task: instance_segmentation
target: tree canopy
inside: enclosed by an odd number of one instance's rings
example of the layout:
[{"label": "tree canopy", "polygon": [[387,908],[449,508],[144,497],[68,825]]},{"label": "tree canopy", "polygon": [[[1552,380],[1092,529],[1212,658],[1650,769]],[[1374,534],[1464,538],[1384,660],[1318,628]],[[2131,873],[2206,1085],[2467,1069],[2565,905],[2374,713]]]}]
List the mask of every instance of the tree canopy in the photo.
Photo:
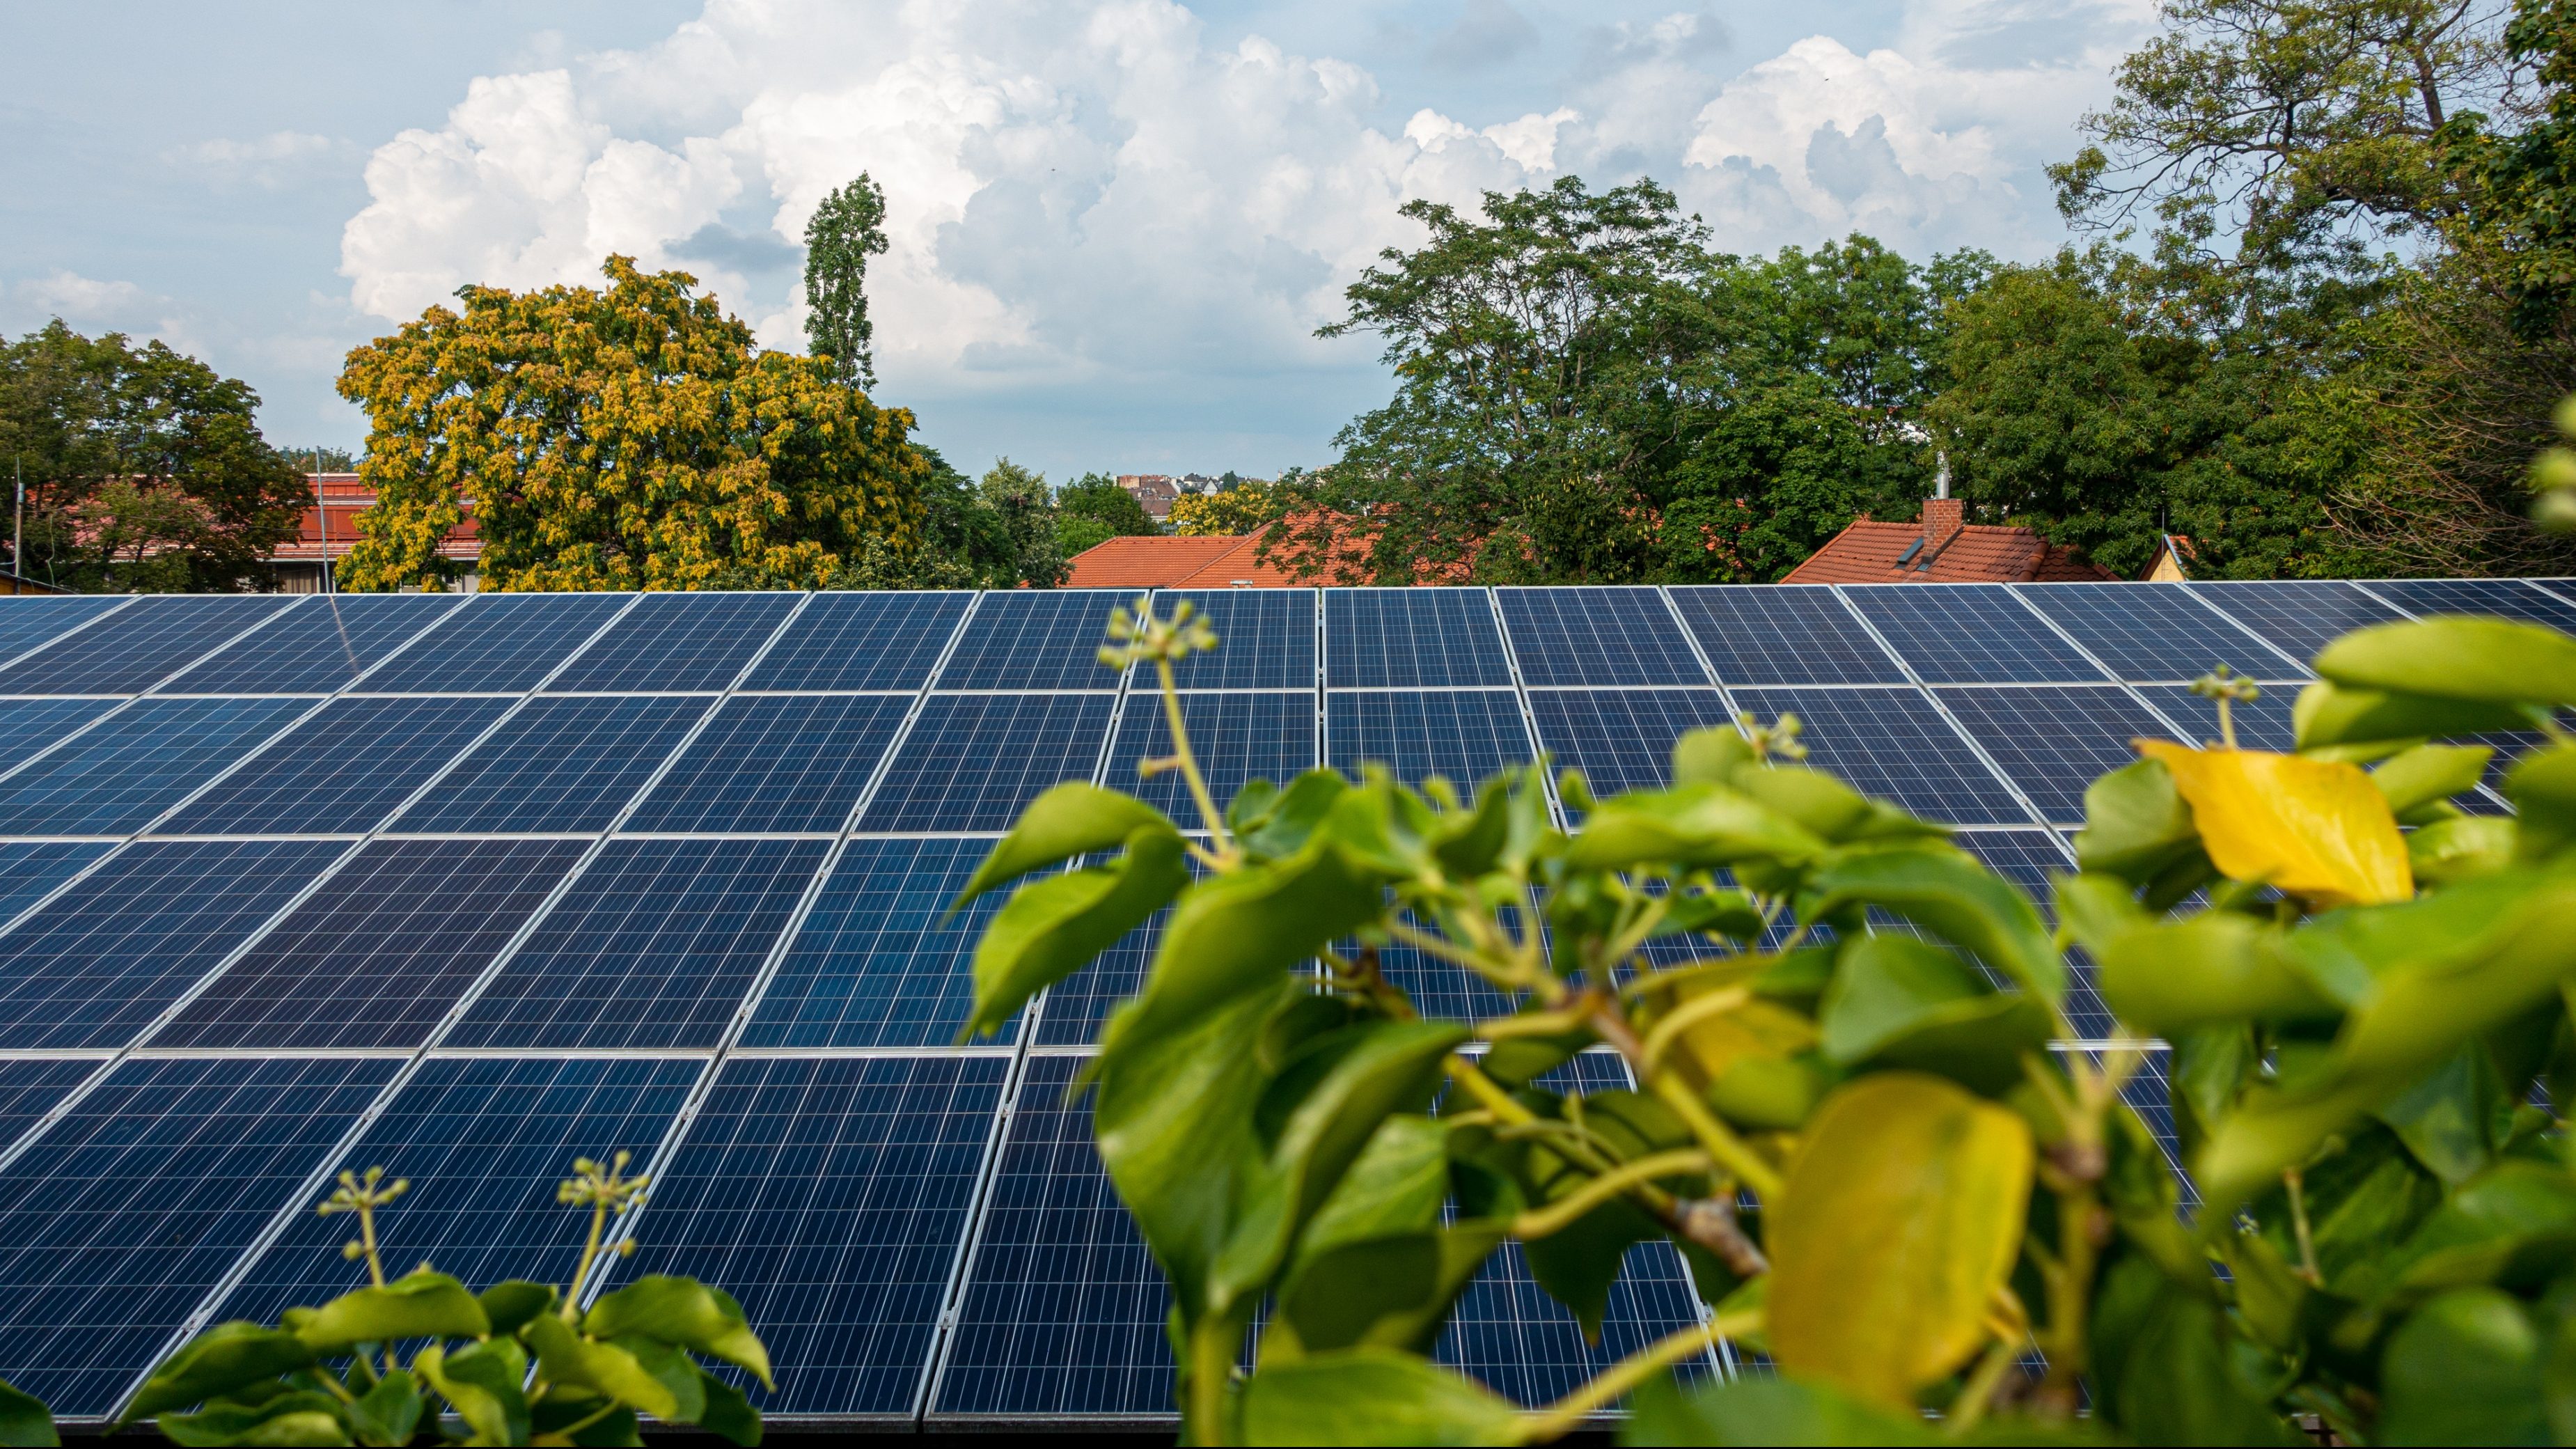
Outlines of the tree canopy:
[{"label": "tree canopy", "polygon": [[856,179],[827,195],[807,225],[804,285],[807,308],[806,333],[811,354],[828,361],[831,377],[845,385],[873,388],[873,325],[869,317],[865,283],[868,259],[889,249],[884,229],[885,195],[864,171]]},{"label": "tree canopy", "polygon": [[1068,559],[1110,538],[1121,536],[1159,535],[1162,531],[1135,496],[1122,489],[1111,476],[1092,471],[1057,491],[1053,501],[1057,511],[1060,552]]},{"label": "tree canopy", "polygon": [[339,390],[365,408],[371,424],[362,476],[379,495],[339,576],[348,589],[385,589],[439,581],[447,570],[436,548],[471,499],[487,587],[505,589],[699,588],[725,583],[798,584],[827,574],[871,543],[900,556],[920,548],[927,459],[906,440],[914,421],[908,410],[879,408],[816,359],[756,349],[749,327],[694,291],[685,272],[643,273],[626,257],[608,258],[605,290],[560,286],[522,294],[484,286],[461,290],[462,311],[440,307],[350,354]]}]

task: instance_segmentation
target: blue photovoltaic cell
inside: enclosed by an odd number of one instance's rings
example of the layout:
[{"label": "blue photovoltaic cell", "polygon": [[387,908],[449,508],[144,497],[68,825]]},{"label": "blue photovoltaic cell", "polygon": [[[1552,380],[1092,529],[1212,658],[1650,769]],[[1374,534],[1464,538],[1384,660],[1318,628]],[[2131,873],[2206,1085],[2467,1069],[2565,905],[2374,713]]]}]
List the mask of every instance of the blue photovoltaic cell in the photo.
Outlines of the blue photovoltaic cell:
[{"label": "blue photovoltaic cell", "polygon": [[[1185,727],[1212,797],[1221,810],[1248,779],[1263,778],[1282,784],[1316,765],[1316,713],[1312,691],[1300,693],[1194,693],[1181,696]],[[1129,697],[1112,749],[1107,784],[1157,806],[1188,830],[1207,828],[1180,771],[1168,769],[1148,779],[1138,775],[1139,761],[1169,757],[1174,750],[1163,700],[1148,692]]]},{"label": "blue photovoltaic cell", "polygon": [[[2075,866],[2059,848],[2056,833],[2038,830],[1962,831],[1953,841],[2020,888],[2032,899],[2044,919],[2054,925],[2054,876],[2074,872]],[[2076,1039],[2102,1040],[2115,1034],[2115,1020],[2099,993],[2093,962],[2078,948],[2067,957],[2068,985],[2061,1009]]]},{"label": "blue photovoltaic cell", "polygon": [[2171,739],[2174,730],[2118,687],[2105,685],[2055,688],[1940,688],[1934,693],[2051,824],[2074,826],[2084,823],[2084,791],[2097,776],[2136,762],[2138,757],[2130,742],[2138,738]]},{"label": "blue photovoltaic cell", "polygon": [[467,1010],[443,1045],[531,1050],[693,1048],[717,1046],[830,846],[823,840],[727,840],[619,839],[606,846]]},{"label": "blue photovoltaic cell", "polygon": [[[113,847],[105,843],[57,842],[0,842],[0,928]],[[0,942],[0,952],[5,952],[5,942]]]},{"label": "blue photovoltaic cell", "polygon": [[101,616],[127,600],[104,596],[26,596],[0,597],[0,664],[31,652],[68,631]]},{"label": "blue photovoltaic cell", "polygon": [[841,829],[912,701],[902,695],[741,695],[728,699],[623,827],[632,832],[836,832]]},{"label": "blue photovoltaic cell", "polygon": [[1393,588],[1389,589],[1333,589],[1325,592],[1327,683],[1337,687],[1427,687],[1508,686],[1514,682],[1487,593],[1482,589]]},{"label": "blue photovoltaic cell", "polygon": [[1720,682],[1730,686],[1844,683],[1904,683],[1905,674],[1829,587],[1799,585],[1676,586],[1669,593],[1713,665]]},{"label": "blue photovoltaic cell", "polygon": [[1099,661],[1098,651],[1107,641],[1107,623],[1114,608],[1132,604],[1136,591],[1098,590],[1027,590],[987,593],[959,639],[956,650],[939,676],[936,687],[954,690],[977,689],[1115,689],[1117,675]]},{"label": "blue photovoltaic cell", "polygon": [[98,1060],[81,1058],[15,1058],[0,1061],[0,1151],[13,1144],[104,1064]]},{"label": "blue photovoltaic cell", "polygon": [[[2201,1205],[2196,1186],[2183,1168],[2171,1098],[2169,1050],[2158,1045],[2139,1052],[2136,1067],[2122,1089],[2121,1097],[2142,1119],[2175,1178],[2181,1207],[2187,1212],[2194,1212]],[[2088,1051],[2083,1054],[2098,1067],[2105,1061],[2105,1053]]]},{"label": "blue photovoltaic cell", "polygon": [[[2299,686],[2268,686],[2256,700],[2231,706],[2238,745],[2244,748],[2289,753],[2295,746],[2293,711]],[[2163,714],[2183,729],[2186,744],[2204,745],[2221,738],[2215,702],[2193,693],[2187,686],[2144,686],[2140,691]]]},{"label": "blue photovoltaic cell", "polygon": [[258,1047],[279,1050],[418,1046],[586,849],[583,840],[388,840],[370,845],[155,1034],[151,1044],[164,1047]]},{"label": "blue photovoltaic cell", "polygon": [[547,686],[551,691],[715,691],[727,688],[799,600],[792,592],[649,592]]},{"label": "blue photovoltaic cell", "polygon": [[1767,726],[1783,713],[1796,713],[1805,728],[1798,739],[1809,751],[1806,764],[1838,775],[1864,794],[1889,799],[1927,819],[1955,824],[2031,824],[2027,812],[1932,705],[1914,690],[1743,689],[1732,692],[1738,705]]},{"label": "blue photovoltaic cell", "polygon": [[162,692],[197,694],[324,693],[340,689],[465,601],[445,595],[333,594],[319,597],[173,678]]},{"label": "blue photovoltaic cell", "polygon": [[859,593],[827,592],[815,595],[741,686],[754,690],[919,690],[973,596],[962,592]]},{"label": "blue photovoltaic cell", "polygon": [[[761,1048],[854,1048],[947,1046],[953,1043],[972,1010],[971,954],[985,924],[1009,897],[1009,889],[990,892],[951,919],[946,911],[994,843],[978,839],[860,839],[850,840],[754,1010],[741,1044]],[[1006,1024],[994,1040],[1009,1044],[1017,1028]]]},{"label": "blue photovoltaic cell", "polygon": [[271,595],[161,595],[143,598],[92,627],[62,639],[0,671],[0,694],[112,694],[143,692],[245,630],[293,605],[294,598]]},{"label": "blue photovoltaic cell", "polygon": [[1005,831],[1026,803],[1057,782],[1092,779],[1112,708],[1111,695],[946,695],[930,697],[909,736],[897,751],[859,826],[868,831]]},{"label": "blue photovoltaic cell", "polygon": [[[629,1174],[642,1174],[701,1071],[697,1059],[571,1059],[431,1058],[333,1167],[353,1172],[381,1166],[387,1178],[409,1180],[407,1193],[375,1215],[381,1257],[389,1273],[426,1261],[475,1288],[514,1278],[562,1284],[571,1280],[591,1215],[557,1200],[557,1184],[572,1177],[575,1157],[610,1163],[618,1150],[633,1154]],[[281,1239],[258,1259],[215,1317],[273,1322],[289,1306],[322,1302],[363,1284],[367,1270],[344,1259],[340,1246],[354,1235],[350,1218],[294,1212]]]},{"label": "blue photovoltaic cell", "polygon": [[509,707],[510,700],[490,697],[351,697],[334,700],[156,828],[159,834],[212,834],[361,833],[375,828],[399,804],[450,762]]},{"label": "blue photovoltaic cell", "polygon": [[713,702],[705,697],[627,696],[543,697],[531,701],[394,822],[393,829],[410,833],[598,830],[610,824]]},{"label": "blue photovoltaic cell", "polygon": [[775,1393],[746,1382],[753,1404],[766,1413],[908,1416],[913,1408],[1009,1065],[1007,1056],[856,1059],[751,1058],[729,1060],[635,1224],[636,1252],[616,1267],[619,1283],[650,1272],[686,1274],[726,1286],[767,1348],[778,1380]]},{"label": "blue photovoltaic cell", "polygon": [[2371,581],[2367,586],[2370,592],[2395,605],[2417,615],[2454,613],[2494,615],[2542,624],[2567,632],[2576,632],[2576,606],[2541,587],[2518,580],[2495,579]]},{"label": "blue photovoltaic cell", "polygon": [[[1115,1006],[1140,988],[1172,910],[1166,905],[1072,975],[1049,987],[1037,1012],[1034,1042],[1042,1046],[1089,1046],[1095,1044],[1100,1029]],[[1186,862],[1194,880],[1204,880],[1208,873],[1194,858]],[[989,912],[993,905],[980,903],[978,908]]]},{"label": "blue photovoltaic cell", "polygon": [[1326,735],[1331,764],[1356,780],[1362,761],[1382,761],[1401,782],[1416,785],[1432,773],[1447,776],[1468,798],[1483,781],[1501,770],[1528,763],[1534,754],[1515,694],[1503,691],[1392,693],[1335,692],[1328,694]]},{"label": "blue photovoltaic cell", "polygon": [[2300,681],[2311,676],[2304,667],[2223,618],[2196,599],[2185,585],[2142,583],[2059,583],[2022,585],[2018,591],[2110,667],[2118,677],[2136,682],[2193,680],[2222,664],[2244,677]]},{"label": "blue photovoltaic cell", "polygon": [[[1316,638],[1316,593],[1306,589],[1232,589],[1157,592],[1153,606],[1157,614],[1169,618],[1178,603],[1187,600],[1210,624],[1221,643],[1214,653],[1188,655],[1175,664],[1175,682],[1181,689],[1230,689],[1285,688],[1311,689],[1314,681]],[[1155,681],[1151,666],[1141,666],[1135,681],[1137,689],[1152,687]]]},{"label": "blue photovoltaic cell", "polygon": [[2324,581],[2200,582],[2188,585],[2238,622],[2273,643],[2303,663],[2334,638],[2355,629],[2401,617],[2398,612],[2352,584]]},{"label": "blue photovoltaic cell", "polygon": [[1068,1088],[1085,1057],[1035,1055],[1027,1061],[932,1411],[935,1415],[1170,1416],[1173,1361],[1165,1329],[1169,1298],[1165,1281],[1106,1177],[1094,1146],[1089,1093],[1069,1099]]},{"label": "blue photovoltaic cell", "polygon": [[0,782],[0,835],[104,835],[135,831],[242,757],[297,715],[313,707],[312,700],[285,698],[143,699]]},{"label": "blue photovoltaic cell", "polygon": [[0,772],[13,769],[117,705],[118,701],[98,698],[70,699],[21,699],[0,701]]},{"label": "blue photovoltaic cell", "polygon": [[615,594],[478,594],[356,687],[361,693],[522,692],[535,686],[633,597]]},{"label": "blue photovoltaic cell", "polygon": [[[1677,1250],[1660,1240],[1631,1247],[1606,1309],[1599,1343],[1588,1346],[1575,1317],[1536,1285],[1518,1244],[1506,1245],[1462,1296],[1433,1354],[1439,1362],[1467,1373],[1525,1406],[1536,1407],[1561,1397],[1627,1355],[1701,1320],[1697,1301]],[[1550,1090],[1592,1093],[1631,1089],[1630,1080],[1616,1055],[1589,1051],[1539,1081]],[[1713,1367],[1704,1355],[1676,1366],[1684,1380],[1706,1376]]]},{"label": "blue photovoltaic cell", "polygon": [[1504,588],[1496,593],[1523,682],[1532,685],[1702,684],[1708,677],[1659,591],[1651,587]]},{"label": "blue photovoltaic cell", "polygon": [[[1433,957],[1410,945],[1390,944],[1379,948],[1380,974],[1404,992],[1418,1014],[1427,1019],[1465,1023],[1498,1018],[1515,1011],[1515,1001],[1468,968]],[[1347,954],[1355,950],[1357,942],[1345,941],[1336,945]],[[1410,924],[1421,925],[1408,912],[1404,918]]]},{"label": "blue photovoltaic cell", "polygon": [[46,1401],[59,1417],[104,1417],[168,1343],[169,1338],[293,1197],[401,1064],[392,1060],[137,1059],[124,1062],[0,1176],[0,1377]]},{"label": "blue photovoltaic cell", "polygon": [[2093,682],[2106,676],[2001,585],[1964,584],[1854,585],[1843,591],[1923,680],[1932,683],[1981,682]]},{"label": "blue photovoltaic cell", "polygon": [[204,842],[153,841],[132,845],[0,939],[0,1046],[13,1049],[122,1047],[280,910],[348,848],[345,843],[304,841]]},{"label": "blue photovoltaic cell", "polygon": [[1671,752],[1676,739],[1695,728],[1726,725],[1730,720],[1720,694],[1715,689],[1587,691],[1532,690],[1529,697],[1541,741],[1556,767],[1581,769],[1594,796],[1602,798],[1632,790],[1660,789],[1670,784]]}]

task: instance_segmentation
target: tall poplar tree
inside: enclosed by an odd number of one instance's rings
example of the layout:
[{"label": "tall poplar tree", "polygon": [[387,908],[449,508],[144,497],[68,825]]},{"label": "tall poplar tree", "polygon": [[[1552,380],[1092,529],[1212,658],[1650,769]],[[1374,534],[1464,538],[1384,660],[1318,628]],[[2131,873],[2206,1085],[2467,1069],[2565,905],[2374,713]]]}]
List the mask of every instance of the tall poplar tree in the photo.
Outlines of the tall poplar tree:
[{"label": "tall poplar tree", "polygon": [[873,388],[872,328],[864,286],[869,256],[886,253],[888,243],[883,230],[885,203],[883,190],[865,172],[825,198],[806,228],[805,295],[809,310],[805,328],[810,352],[829,361],[832,375],[837,382],[862,388]]}]

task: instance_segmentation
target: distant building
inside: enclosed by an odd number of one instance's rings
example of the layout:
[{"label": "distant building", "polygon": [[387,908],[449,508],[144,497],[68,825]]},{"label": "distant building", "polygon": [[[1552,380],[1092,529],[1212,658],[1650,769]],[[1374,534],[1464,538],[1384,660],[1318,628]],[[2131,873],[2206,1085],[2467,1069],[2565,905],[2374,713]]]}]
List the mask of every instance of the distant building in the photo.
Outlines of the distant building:
[{"label": "distant building", "polygon": [[1954,498],[1926,499],[1919,521],[1907,522],[1855,521],[1785,576],[1784,583],[2022,582],[2037,581],[2114,581],[2118,577],[2088,561],[2080,551],[2053,545],[2031,528],[1964,523],[1964,502]]},{"label": "distant building", "polygon": [[1118,475],[1116,481],[1119,487],[1135,497],[1148,516],[1159,522],[1167,521],[1172,505],[1182,493],[1175,479],[1166,475]]},{"label": "distant building", "polygon": [[[326,559],[333,564],[347,556],[359,535],[358,518],[378,501],[374,489],[364,486],[356,473],[305,474],[307,487],[316,502],[303,510],[298,538],[274,550],[266,559],[277,571],[281,593],[319,593]],[[441,543],[440,556],[470,568],[480,556],[470,500],[462,502],[467,516]]]}]

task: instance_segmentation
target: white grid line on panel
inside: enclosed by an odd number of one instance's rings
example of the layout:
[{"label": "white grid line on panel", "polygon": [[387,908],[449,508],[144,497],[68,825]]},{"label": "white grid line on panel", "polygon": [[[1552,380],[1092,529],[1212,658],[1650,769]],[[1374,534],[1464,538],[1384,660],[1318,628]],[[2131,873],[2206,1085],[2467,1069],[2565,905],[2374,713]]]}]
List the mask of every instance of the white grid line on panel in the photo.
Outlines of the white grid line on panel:
[{"label": "white grid line on panel", "polygon": [[2184,593],[2199,605],[2248,636],[2298,672],[2290,676],[2294,682],[2302,682],[2309,672],[2305,665],[2263,632],[2253,628],[2233,615],[2214,599],[2185,582]]},{"label": "white grid line on panel", "polygon": [[2526,578],[2517,581],[2550,598],[2572,606],[2576,606],[2576,591],[2549,587],[2549,583],[2564,583],[2564,580],[2550,580],[2547,584],[2540,579]]},{"label": "white grid line on panel", "polygon": [[1912,683],[1919,696],[1947,723],[1966,748],[1989,770],[1990,774],[2025,811],[2031,823],[2042,827],[2049,825],[2043,813],[1953,715],[1907,661],[1845,593],[1842,585],[1833,585],[1832,589],[1835,597],[1891,658]]},{"label": "white grid line on panel", "polygon": [[[1496,629],[1501,638],[1502,654],[1512,680],[1510,688],[1520,715],[1531,760],[1544,749],[1517,657],[1516,648],[1494,589],[1483,590]],[[1552,822],[1559,831],[1567,829],[1567,817],[1550,772],[1541,771],[1543,795]]]},{"label": "white grid line on panel", "polygon": [[[427,634],[452,618],[472,601],[474,594],[457,595],[449,607],[432,615],[422,624],[404,636],[380,658],[362,668],[338,689],[325,692],[330,698],[346,694],[359,683],[414,647]],[[307,613],[329,607],[337,621],[338,594],[308,595]],[[211,654],[193,662],[169,680],[174,685],[215,657]],[[237,692],[216,690],[188,692],[174,689],[166,692],[172,694],[192,693],[213,696],[230,696]],[[298,691],[276,691],[277,695],[290,696],[302,693]],[[279,610],[278,618],[293,610]],[[346,639],[345,628],[342,624],[344,647]]]},{"label": "white grid line on panel", "polygon": [[40,640],[15,655],[0,660],[0,669],[5,669],[43,650],[63,642],[100,624],[122,611],[135,606],[143,596],[138,594],[129,596],[88,619],[75,624],[59,633]]},{"label": "white grid line on panel", "polygon": [[[2124,679],[2104,661],[2041,609],[2016,586],[2006,585],[2006,592],[2030,613],[2080,655],[2117,683],[2117,687],[2154,718],[2173,731],[2176,740],[2187,740],[2190,736],[2178,723],[2146,697],[2138,686]],[[2050,838],[2060,853],[2070,865],[2077,863],[2073,848],[2064,835],[2052,828]]]}]

